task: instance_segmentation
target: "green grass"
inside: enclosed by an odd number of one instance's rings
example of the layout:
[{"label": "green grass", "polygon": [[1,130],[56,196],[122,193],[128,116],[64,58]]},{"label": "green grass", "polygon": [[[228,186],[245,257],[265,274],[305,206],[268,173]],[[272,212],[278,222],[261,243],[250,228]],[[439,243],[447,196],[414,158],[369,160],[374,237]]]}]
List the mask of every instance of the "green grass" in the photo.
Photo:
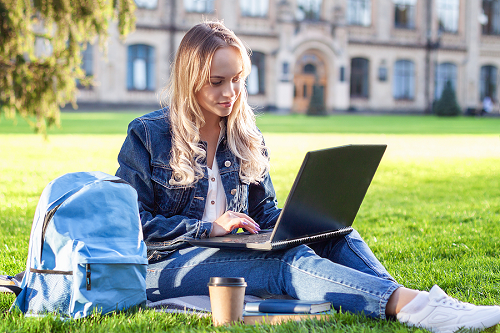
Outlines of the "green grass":
[{"label": "green grass", "polygon": [[323,117],[313,117],[302,115],[283,116],[277,115],[266,115],[258,119],[259,128],[265,133],[326,133],[375,134],[500,134],[500,117],[496,118],[454,117],[450,118],[444,117],[409,115],[369,115],[342,114],[338,115]]},{"label": "green grass", "polygon": [[[258,115],[257,123],[262,132],[267,133],[337,133],[360,134],[500,134],[500,117],[493,118],[479,117],[446,117],[407,115],[367,115],[345,114],[323,117],[310,117],[303,115],[290,115],[286,116],[269,114]],[[135,112],[62,112],[61,117],[62,128],[54,127],[48,130],[49,135],[78,134],[120,134],[125,133],[128,123],[133,119],[142,114]],[[28,123],[23,118],[9,119],[0,116],[0,134],[29,134],[33,132]]]},{"label": "green grass", "polygon": [[[142,113],[132,112],[61,112],[61,127],[52,126],[47,132],[49,135],[84,134],[126,134],[127,127],[128,123],[136,117],[142,115]],[[18,117],[14,119],[6,119],[3,115],[0,119],[0,134],[32,134],[33,130],[25,119]],[[35,119],[28,119],[33,122]]]},{"label": "green grass", "polygon": [[[271,173],[280,204],[284,202],[305,151],[350,143],[387,143],[388,148],[354,224],[380,260],[400,283],[412,288],[429,289],[435,282],[451,295],[465,301],[481,304],[500,304],[500,154],[499,118],[456,118],[448,119],[408,116],[346,116],[317,117],[262,115],[258,120],[271,152],[272,164]],[[49,133],[48,139],[32,134],[30,128],[20,120],[14,129],[4,118],[0,125],[0,274],[15,274],[25,268],[31,224],[40,193],[49,181],[66,172],[98,170],[113,174],[117,167],[116,157],[125,136],[127,123],[137,115],[132,113],[62,113],[63,128]],[[94,317],[76,321],[62,321],[52,318],[25,318],[17,313],[6,312],[13,300],[11,295],[0,294],[0,332],[28,331],[73,332],[177,331],[188,332],[224,331],[239,332],[303,332],[314,331],[337,332],[398,332],[419,331],[394,322],[368,319],[362,316],[343,313],[337,314],[329,322],[309,321],[272,326],[251,326],[239,325],[229,328],[214,328],[208,318],[160,313],[149,310]]]}]

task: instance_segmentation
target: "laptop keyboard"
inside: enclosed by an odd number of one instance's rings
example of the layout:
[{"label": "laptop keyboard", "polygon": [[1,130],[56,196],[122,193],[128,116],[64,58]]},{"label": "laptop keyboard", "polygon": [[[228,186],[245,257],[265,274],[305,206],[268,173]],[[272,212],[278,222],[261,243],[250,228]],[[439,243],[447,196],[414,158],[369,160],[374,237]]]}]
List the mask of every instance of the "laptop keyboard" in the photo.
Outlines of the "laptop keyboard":
[{"label": "laptop keyboard", "polygon": [[249,234],[243,233],[235,234],[238,236],[225,239],[224,242],[227,243],[263,243],[268,242],[272,233],[270,232],[263,232],[265,233],[253,234]]}]

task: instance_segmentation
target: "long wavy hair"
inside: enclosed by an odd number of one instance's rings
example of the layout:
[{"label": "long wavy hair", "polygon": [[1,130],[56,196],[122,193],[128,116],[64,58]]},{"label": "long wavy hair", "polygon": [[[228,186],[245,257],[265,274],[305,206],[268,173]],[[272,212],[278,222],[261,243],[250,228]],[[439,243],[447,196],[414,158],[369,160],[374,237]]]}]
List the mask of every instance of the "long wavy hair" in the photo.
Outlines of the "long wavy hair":
[{"label": "long wavy hair", "polygon": [[[191,186],[204,176],[203,163],[206,159],[206,151],[200,144],[200,136],[199,129],[206,123],[199,104],[195,96],[205,83],[210,83],[210,67],[214,53],[221,47],[232,47],[238,50],[241,56],[243,65],[241,77],[243,81],[249,75],[251,68],[249,52],[240,39],[220,22],[210,21],[193,26],[184,36],[177,51],[171,72],[169,84],[166,88],[166,101],[170,108],[169,114],[172,134],[172,147],[170,165],[173,171],[173,177],[171,181],[172,185]],[[269,169],[269,160],[262,136],[256,126],[254,112],[248,104],[246,87],[243,85],[239,96],[234,103],[233,110],[227,118],[226,127],[226,138],[229,149],[240,161],[239,177],[244,183],[256,183],[262,180],[265,174]]]}]

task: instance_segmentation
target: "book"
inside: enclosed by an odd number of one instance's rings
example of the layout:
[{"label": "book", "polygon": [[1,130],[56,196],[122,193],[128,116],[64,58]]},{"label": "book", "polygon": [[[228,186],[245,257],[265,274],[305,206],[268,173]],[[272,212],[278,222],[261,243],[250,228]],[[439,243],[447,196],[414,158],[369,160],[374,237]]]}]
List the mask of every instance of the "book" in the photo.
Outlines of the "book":
[{"label": "book", "polygon": [[294,314],[292,313],[306,314],[317,313],[327,311],[331,309],[331,303],[326,301],[308,301],[300,300],[278,299],[267,299],[261,301],[253,302],[249,302],[245,304],[244,310],[247,312],[276,313],[287,313]]},{"label": "book", "polygon": [[254,325],[258,323],[267,324],[272,324],[270,325],[279,324],[288,321],[297,321],[309,319],[327,320],[331,319],[334,312],[332,311],[328,311],[316,313],[273,313],[251,312],[243,311],[243,320],[244,324],[249,325]]}]

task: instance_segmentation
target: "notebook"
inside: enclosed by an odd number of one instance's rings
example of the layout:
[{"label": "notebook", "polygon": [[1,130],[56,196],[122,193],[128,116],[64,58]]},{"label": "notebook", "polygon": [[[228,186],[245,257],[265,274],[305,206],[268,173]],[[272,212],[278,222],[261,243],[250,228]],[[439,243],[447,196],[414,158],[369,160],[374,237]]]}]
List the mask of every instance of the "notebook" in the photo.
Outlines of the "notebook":
[{"label": "notebook", "polygon": [[253,302],[245,302],[244,311],[248,313],[317,313],[331,310],[332,304],[327,301],[313,301],[290,299],[264,299],[264,300]]},{"label": "notebook", "polygon": [[258,234],[242,233],[230,234],[225,236],[190,240],[191,244],[196,246],[270,251],[282,249],[306,243],[311,243],[347,234],[352,231],[352,225],[371,182],[379,165],[387,145],[346,145],[331,148],[307,152],[275,226],[272,230],[264,230]]}]

